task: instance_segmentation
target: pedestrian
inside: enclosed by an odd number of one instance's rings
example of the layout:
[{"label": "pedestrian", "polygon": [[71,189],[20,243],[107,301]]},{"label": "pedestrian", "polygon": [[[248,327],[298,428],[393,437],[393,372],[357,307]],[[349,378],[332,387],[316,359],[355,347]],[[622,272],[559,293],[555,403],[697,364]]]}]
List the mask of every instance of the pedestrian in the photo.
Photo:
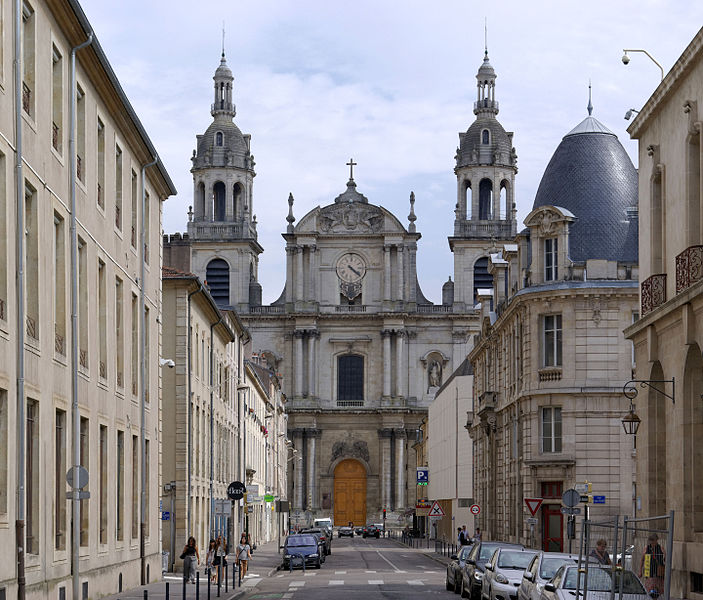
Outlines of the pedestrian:
[{"label": "pedestrian", "polygon": [[469,545],[470,541],[467,530],[466,529],[466,525],[462,525],[462,530],[463,540],[462,545]]},{"label": "pedestrian", "polygon": [[590,552],[589,557],[601,565],[612,565],[612,562],[610,558],[609,554],[606,549],[607,547],[607,541],[603,538],[599,538],[596,543],[596,548],[592,549],[591,554]]},{"label": "pedestrian", "polygon": [[463,531],[461,527],[460,526],[457,530],[457,537],[458,545],[464,545],[464,536]]},{"label": "pedestrian", "polygon": [[198,550],[196,541],[194,537],[190,536],[186,544],[180,557],[184,561],[183,566],[183,578],[185,582],[195,583],[195,572],[200,562]]},{"label": "pedestrian", "polygon": [[474,537],[474,541],[476,542],[480,542],[482,538],[482,534],[480,528],[477,527],[475,531]]},{"label": "pedestrian", "polygon": [[223,570],[226,565],[227,544],[223,536],[221,535],[216,539],[215,550],[215,564],[217,567],[217,581],[222,581]]},{"label": "pedestrian", "polygon": [[211,539],[209,543],[207,552],[206,557],[206,567],[210,580],[211,581],[215,581],[215,572],[213,568],[214,566],[216,543],[214,539]]},{"label": "pedestrian", "polygon": [[656,533],[649,534],[647,545],[642,556],[639,575],[643,578],[646,591],[654,598],[664,593],[665,563],[665,554],[658,542],[658,537]]},{"label": "pedestrian", "polygon": [[236,562],[239,566],[242,580],[246,576],[248,567],[248,561],[251,557],[251,548],[248,542],[248,535],[243,533],[241,536],[240,542],[236,550]]}]

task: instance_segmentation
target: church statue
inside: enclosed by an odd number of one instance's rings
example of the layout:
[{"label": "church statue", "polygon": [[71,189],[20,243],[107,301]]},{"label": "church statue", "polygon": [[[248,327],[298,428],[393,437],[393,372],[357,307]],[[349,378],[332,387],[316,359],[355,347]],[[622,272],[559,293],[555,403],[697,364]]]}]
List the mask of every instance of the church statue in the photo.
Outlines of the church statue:
[{"label": "church statue", "polygon": [[430,387],[440,387],[442,378],[442,368],[440,364],[437,360],[432,360],[429,366],[428,373],[428,379]]}]

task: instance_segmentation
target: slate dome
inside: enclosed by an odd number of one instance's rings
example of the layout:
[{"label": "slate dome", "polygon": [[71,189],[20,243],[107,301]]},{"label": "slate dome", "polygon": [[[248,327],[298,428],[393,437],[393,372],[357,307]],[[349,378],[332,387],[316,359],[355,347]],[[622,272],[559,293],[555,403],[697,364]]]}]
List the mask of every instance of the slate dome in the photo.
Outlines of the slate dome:
[{"label": "slate dome", "polygon": [[569,259],[579,262],[589,259],[600,259],[636,263],[638,259],[637,219],[629,217],[628,210],[638,207],[638,181],[637,172],[629,156],[615,134],[590,115],[564,137],[554,153],[544,173],[535,197],[533,209],[543,206],[557,206],[568,210],[576,217],[569,230]]},{"label": "slate dome", "polygon": [[466,132],[461,138],[460,143],[460,147],[461,159],[458,166],[472,163],[471,156],[473,150],[480,151],[482,144],[482,132],[487,129],[490,133],[490,147],[500,152],[501,155],[510,156],[512,148],[512,142],[506,131],[498,120],[494,118],[480,118],[473,122]]},{"label": "slate dome", "polygon": [[[197,157],[202,158],[209,152],[213,166],[224,166],[227,160],[227,156],[231,154],[233,158],[233,166],[247,169],[246,158],[249,152],[246,142],[242,133],[236,124],[231,121],[224,119],[216,119],[207,129],[203,135],[198,139],[197,150]],[[218,132],[222,132],[222,146],[216,146],[216,136]]]}]

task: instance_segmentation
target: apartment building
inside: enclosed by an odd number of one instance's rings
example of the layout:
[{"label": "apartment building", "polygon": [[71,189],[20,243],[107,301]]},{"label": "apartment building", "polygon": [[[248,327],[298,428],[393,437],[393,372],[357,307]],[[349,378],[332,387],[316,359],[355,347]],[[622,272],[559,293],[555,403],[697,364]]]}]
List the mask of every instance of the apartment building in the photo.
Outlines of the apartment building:
[{"label": "apartment building", "polygon": [[[158,518],[160,425],[160,321],[161,203],[176,191],[148,136],[123,91],[79,4],[74,0],[22,0],[19,15],[11,2],[0,3],[0,340],[0,596],[14,597],[24,576],[26,598],[93,597],[131,587],[161,575],[160,523]],[[67,500],[66,471],[74,465],[76,453],[87,472],[89,498]],[[71,75],[71,49],[90,41],[76,52],[75,89]],[[24,523],[24,543],[16,544],[15,526]],[[15,49],[13,28],[21,30],[21,45]],[[14,76],[14,63],[19,69],[19,86]],[[75,114],[75,128],[71,136],[71,113]],[[24,275],[16,285],[16,272]]]}]

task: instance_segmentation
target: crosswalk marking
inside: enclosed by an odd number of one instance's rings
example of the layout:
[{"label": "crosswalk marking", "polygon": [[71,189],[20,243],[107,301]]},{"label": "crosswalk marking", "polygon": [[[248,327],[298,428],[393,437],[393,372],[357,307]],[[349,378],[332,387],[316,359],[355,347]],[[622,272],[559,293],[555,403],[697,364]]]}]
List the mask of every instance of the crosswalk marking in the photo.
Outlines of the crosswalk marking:
[{"label": "crosswalk marking", "polygon": [[296,581],[292,581],[289,583],[289,587],[300,587],[304,586],[306,582],[303,580],[294,580]]},{"label": "crosswalk marking", "polygon": [[383,585],[385,581],[381,580],[368,580],[368,584],[373,585]]},{"label": "crosswalk marking", "polygon": [[364,572],[369,573],[375,573],[378,571],[374,570],[367,570]]},{"label": "crosswalk marking", "polygon": [[344,585],[344,580],[330,580],[329,583],[330,586],[335,585]]},{"label": "crosswalk marking", "polygon": [[422,586],[424,585],[424,582],[420,580],[408,580],[407,582],[409,585]]},{"label": "crosswalk marking", "polygon": [[308,577],[310,576],[314,576],[318,574],[315,572],[306,572],[305,571],[304,576]]},{"label": "crosswalk marking", "polygon": [[335,571],[335,575],[343,575],[347,573],[347,571],[345,570],[337,570],[339,571]]}]

